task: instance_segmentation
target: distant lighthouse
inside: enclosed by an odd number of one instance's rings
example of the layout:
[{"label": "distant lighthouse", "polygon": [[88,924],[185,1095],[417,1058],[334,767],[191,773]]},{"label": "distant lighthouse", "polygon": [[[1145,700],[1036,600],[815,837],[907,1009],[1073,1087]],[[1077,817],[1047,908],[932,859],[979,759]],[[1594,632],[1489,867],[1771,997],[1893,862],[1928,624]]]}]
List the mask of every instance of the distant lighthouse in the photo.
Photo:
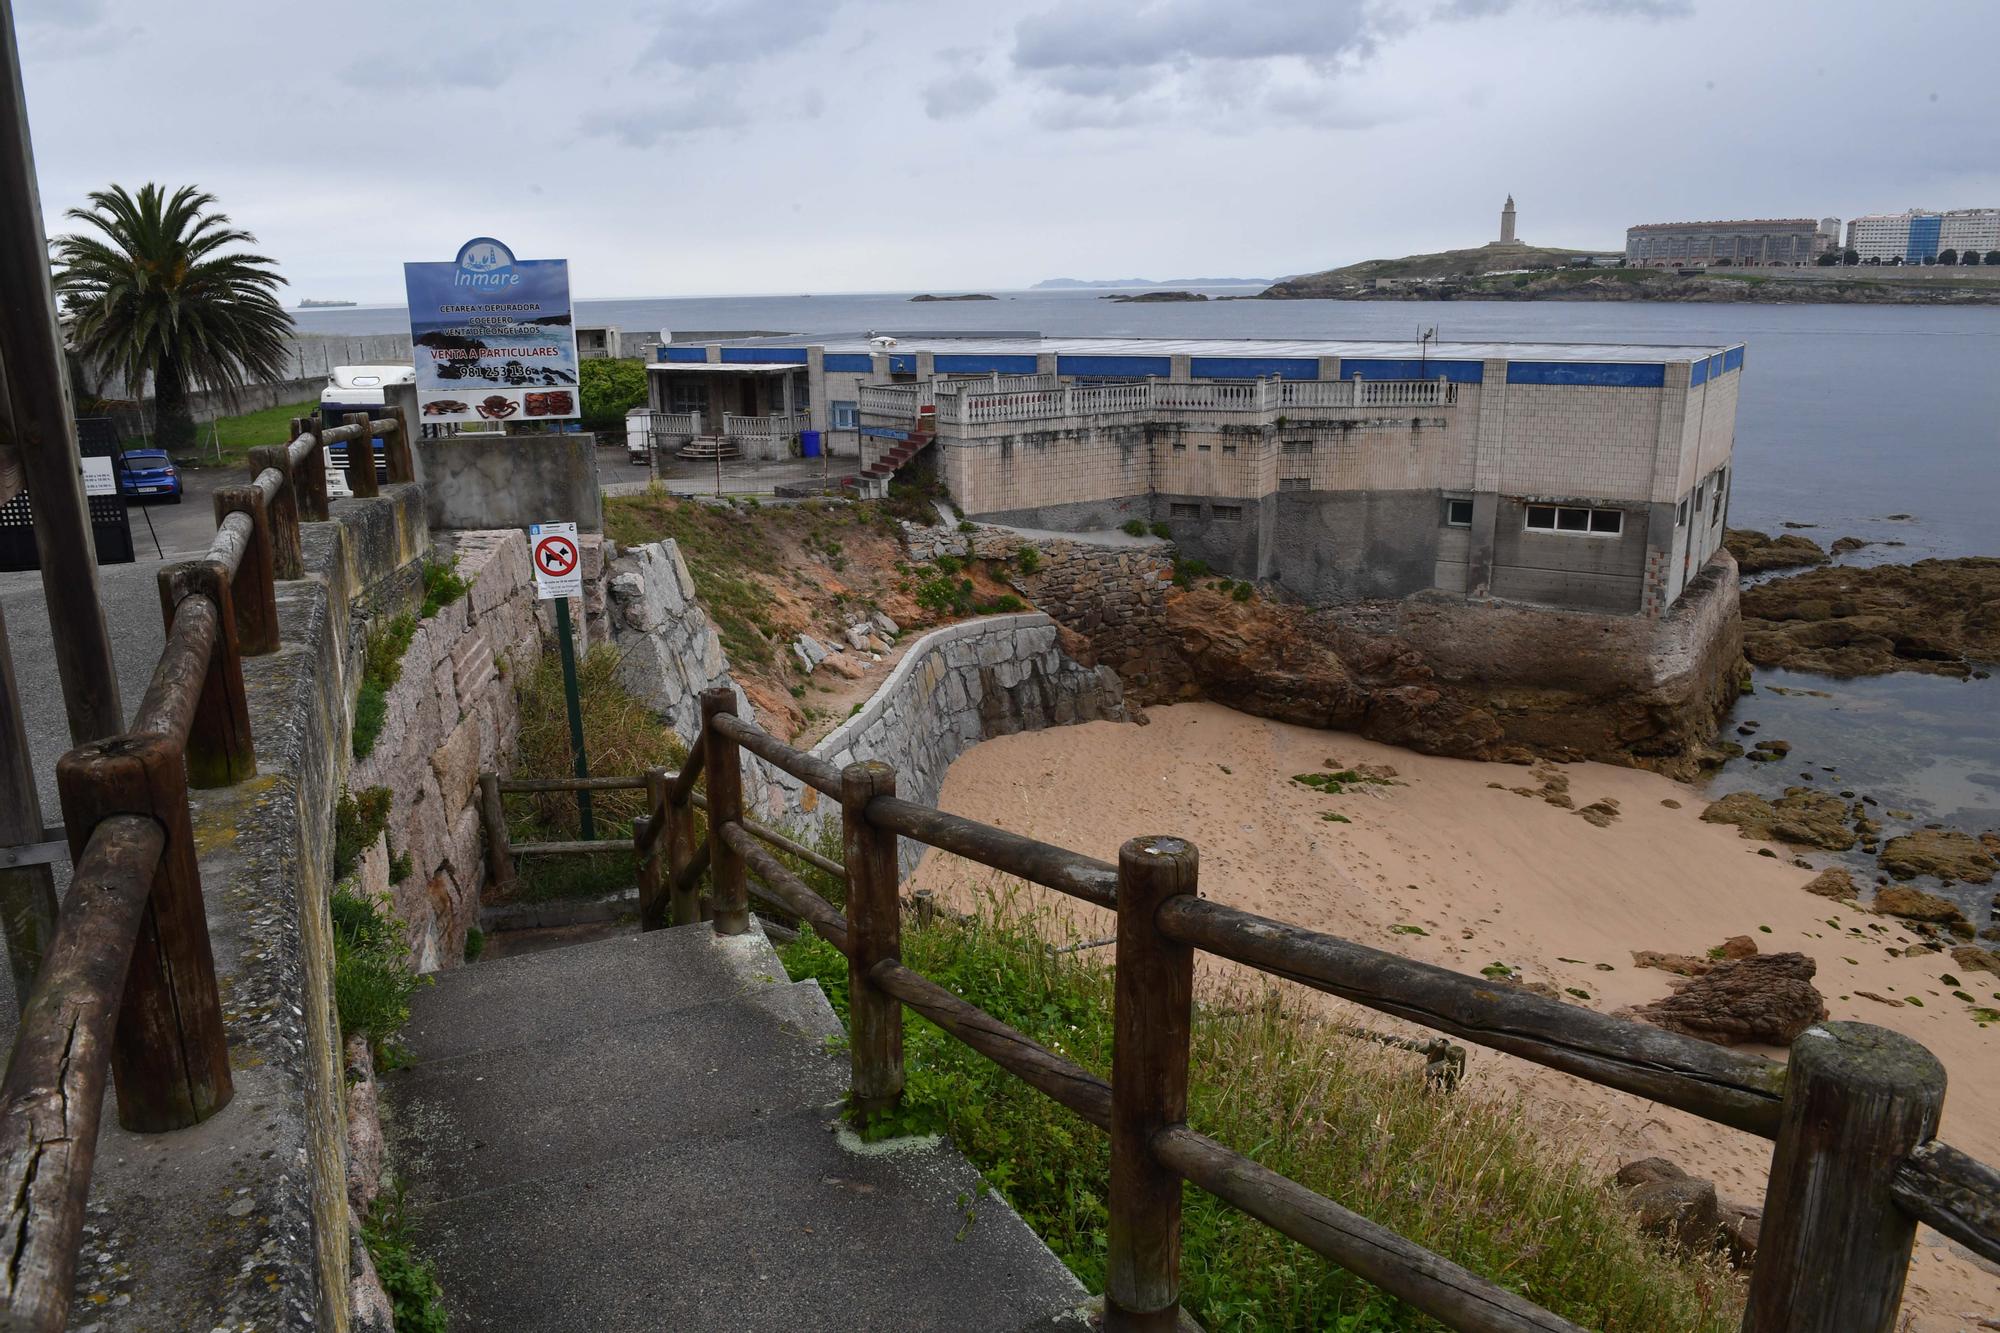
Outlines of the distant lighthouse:
[{"label": "distant lighthouse", "polygon": [[1513,197],[1509,194],[1506,198],[1501,215],[1500,235],[1498,245],[1516,245],[1516,209]]}]

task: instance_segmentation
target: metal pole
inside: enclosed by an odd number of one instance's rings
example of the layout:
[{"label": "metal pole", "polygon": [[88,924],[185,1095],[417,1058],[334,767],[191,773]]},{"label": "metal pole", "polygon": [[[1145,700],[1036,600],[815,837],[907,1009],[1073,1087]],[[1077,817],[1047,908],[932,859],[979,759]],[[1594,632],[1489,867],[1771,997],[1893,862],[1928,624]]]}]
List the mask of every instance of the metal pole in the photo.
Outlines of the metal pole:
[{"label": "metal pole", "polygon": [[[589,767],[586,751],[575,662],[569,598],[556,597],[555,612],[575,774],[579,778],[589,778]],[[588,789],[579,789],[578,796],[580,819],[580,839],[590,841],[595,837],[591,794]]]},{"label": "metal pole", "polygon": [[10,0],[0,2],[0,186],[0,369],[12,415],[11,430],[32,504],[45,598],[72,741],[78,745],[119,734],[125,725],[114,658],[101,604],[93,537],[82,485],[73,413],[65,374]]}]

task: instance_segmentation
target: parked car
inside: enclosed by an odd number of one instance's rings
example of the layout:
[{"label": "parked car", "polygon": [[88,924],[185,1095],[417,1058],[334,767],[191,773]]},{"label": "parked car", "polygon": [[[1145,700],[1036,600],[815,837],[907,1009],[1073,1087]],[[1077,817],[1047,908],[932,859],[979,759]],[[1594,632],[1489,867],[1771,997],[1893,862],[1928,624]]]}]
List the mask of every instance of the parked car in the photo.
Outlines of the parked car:
[{"label": "parked car", "polygon": [[172,503],[181,503],[182,485],[177,469],[165,451],[150,448],[124,450],[122,454],[122,466],[117,479],[120,492],[126,496],[163,498]]}]

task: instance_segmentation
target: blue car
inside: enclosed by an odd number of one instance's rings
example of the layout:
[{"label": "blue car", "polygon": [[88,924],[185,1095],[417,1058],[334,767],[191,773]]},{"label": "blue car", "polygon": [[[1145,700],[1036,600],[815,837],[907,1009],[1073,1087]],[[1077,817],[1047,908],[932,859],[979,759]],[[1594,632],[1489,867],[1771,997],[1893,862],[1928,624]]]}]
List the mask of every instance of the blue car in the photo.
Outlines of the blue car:
[{"label": "blue car", "polygon": [[122,457],[123,466],[118,478],[119,489],[125,496],[145,498],[154,497],[164,498],[173,503],[180,503],[182,498],[181,480],[177,470],[165,451],[156,449],[124,450]]}]

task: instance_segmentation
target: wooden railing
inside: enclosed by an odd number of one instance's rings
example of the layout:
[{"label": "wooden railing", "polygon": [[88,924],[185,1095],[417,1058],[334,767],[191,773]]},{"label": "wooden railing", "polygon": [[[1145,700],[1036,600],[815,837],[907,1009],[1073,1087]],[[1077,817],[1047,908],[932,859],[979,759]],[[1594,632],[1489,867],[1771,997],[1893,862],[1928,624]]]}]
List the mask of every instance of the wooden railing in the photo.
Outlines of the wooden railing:
[{"label": "wooden railing", "polygon": [[[74,871],[48,952],[24,1006],[0,1097],[0,1328],[47,1333],[65,1327],[94,1162],[107,1075],[115,1087],[119,1124],[135,1132],[156,1133],[198,1125],[230,1102],[233,1087],[188,797],[189,789],[229,786],[256,775],[256,761],[241,660],[279,649],[276,581],[303,577],[300,520],[328,518],[324,447],[382,437],[391,481],[412,481],[408,421],[398,412],[372,422],[362,413],[329,430],[295,418],[291,442],[249,451],[251,482],[214,492],[217,531],[203,558],[158,571],[166,640],[130,731],[74,750],[58,761],[57,781]],[[350,468],[356,495],[377,494],[376,469]]]},{"label": "wooden railing", "polygon": [[[876,761],[836,768],[739,718],[731,689],[705,691],[701,734],[681,772],[589,781],[645,788],[647,812],[634,827],[642,929],[710,920],[721,935],[746,931],[751,893],[812,927],[849,960],[851,1108],[864,1118],[894,1105],[903,1086],[901,1009],[905,1006],[1111,1135],[1105,1328],[1113,1330],[1173,1330],[1179,1302],[1179,1217],[1184,1180],[1220,1198],[1454,1329],[1488,1333],[1577,1329],[1571,1322],[1270,1170],[1186,1125],[1194,954],[1200,950],[1444,1033],[1776,1141],[1744,1327],[1752,1333],[1888,1333],[1894,1326],[1918,1221],[2000,1262],[2000,1173],[1936,1140],[1945,1074],[1929,1051],[1905,1036],[1863,1023],[1821,1022],[1800,1037],[1783,1064],[1397,956],[1199,897],[1197,849],[1178,837],[1137,838],[1123,845],[1116,865],[898,798],[894,770]],[[901,964],[897,838],[911,839],[1116,912],[1112,1081],[1107,1082]],[[741,769],[743,750],[839,803],[844,853],[837,864],[745,818]],[[845,914],[789,870],[769,848],[799,856],[845,883]],[[499,791],[573,788],[575,779],[506,783],[485,777],[489,828],[500,827]],[[514,853],[604,850],[601,842],[513,848]],[[695,839],[693,809],[707,809],[707,836]]]}]

